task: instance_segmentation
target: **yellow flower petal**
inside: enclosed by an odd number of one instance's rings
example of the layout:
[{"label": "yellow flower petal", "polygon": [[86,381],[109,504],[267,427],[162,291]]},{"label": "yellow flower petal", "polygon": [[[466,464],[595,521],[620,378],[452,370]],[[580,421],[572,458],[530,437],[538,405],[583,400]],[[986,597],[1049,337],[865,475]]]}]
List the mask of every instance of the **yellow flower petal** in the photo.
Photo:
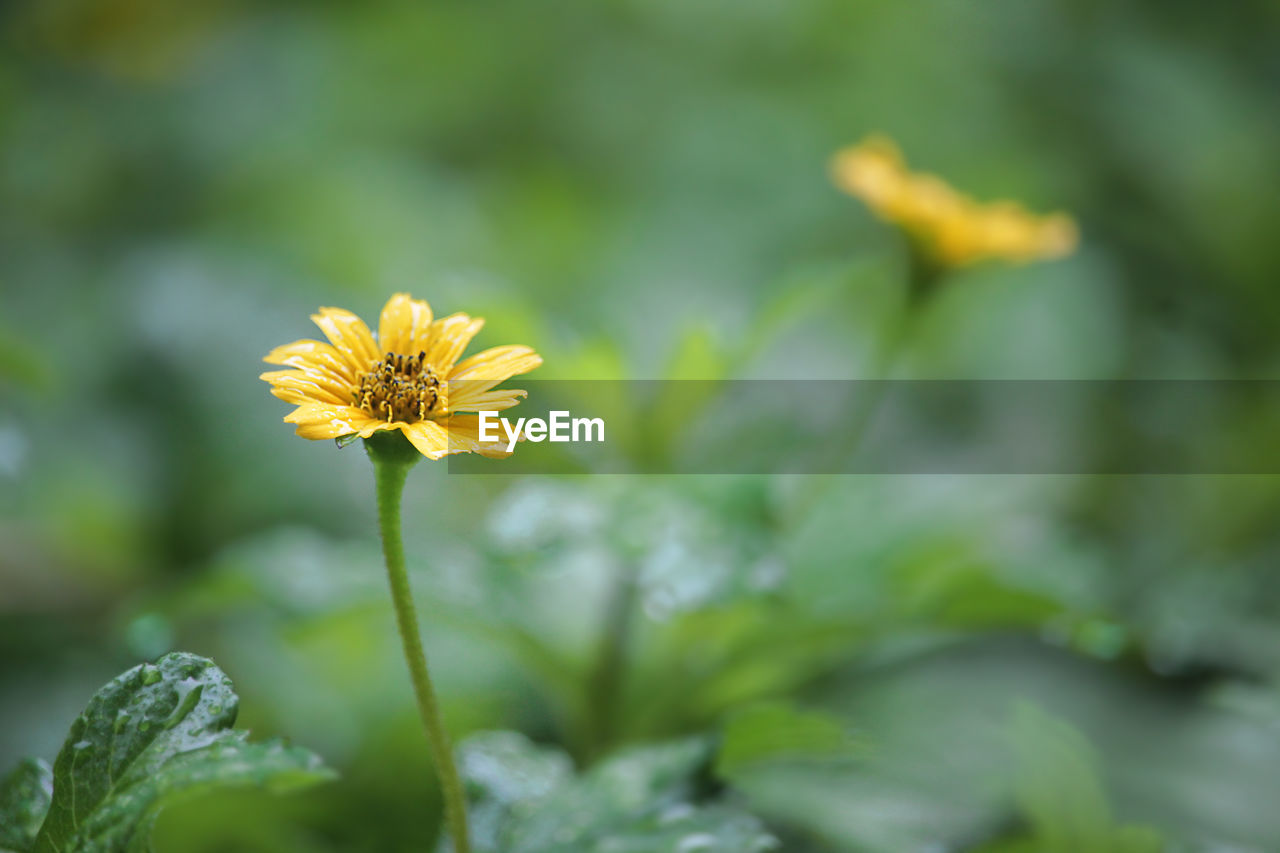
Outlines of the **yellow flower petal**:
[{"label": "yellow flower petal", "polygon": [[263,359],[265,363],[298,368],[313,368],[327,370],[336,377],[349,380],[353,378],[349,361],[331,345],[313,340],[305,339],[275,348]]},{"label": "yellow flower petal", "polygon": [[837,186],[850,194],[861,198],[879,214],[883,215],[900,196],[907,176],[901,152],[892,141],[882,136],[873,136],[856,146],[850,146],[838,152],[832,160],[832,177]]},{"label": "yellow flower petal", "polygon": [[285,423],[295,423],[297,434],[312,439],[332,438],[359,432],[370,424],[371,420],[367,414],[357,408],[349,406],[339,406],[321,403],[304,403],[284,418]]},{"label": "yellow flower petal", "polygon": [[1047,259],[1065,257],[1075,250],[1079,242],[1079,229],[1072,217],[1060,213],[1051,215],[1042,221],[1038,243],[1039,257]]},{"label": "yellow flower petal", "polygon": [[518,345],[506,345],[492,348],[473,355],[455,366],[448,374],[449,381],[504,380],[512,376],[528,372],[541,364],[543,360],[530,347]]},{"label": "yellow flower petal", "polygon": [[382,354],[378,348],[367,325],[356,315],[343,309],[323,307],[311,319],[321,329],[337,351],[342,354],[357,374],[368,370],[372,361],[378,360]]},{"label": "yellow flower petal", "polygon": [[368,415],[359,409],[352,406],[344,406],[325,403],[310,402],[298,406],[295,410],[284,417],[284,422],[297,424],[308,423],[335,423],[344,426],[351,432],[356,431],[362,424],[370,419]]},{"label": "yellow flower petal", "polygon": [[[478,453],[490,458],[505,458],[512,454],[506,450],[507,441],[503,438],[501,429],[496,430],[499,434],[499,440],[486,442],[480,439],[478,417],[474,415],[462,415],[449,418],[447,425],[450,453],[471,452]],[[491,428],[490,433],[496,432]]]},{"label": "yellow flower petal", "polygon": [[449,409],[454,412],[501,411],[516,405],[527,396],[527,391],[516,389],[501,389],[481,392],[477,390],[479,382],[464,382],[456,393],[453,389],[458,386],[451,385],[449,391]]},{"label": "yellow flower petal", "polygon": [[299,405],[315,402],[311,397],[300,391],[286,388],[272,387],[270,393],[280,399],[292,404]]},{"label": "yellow flower petal", "polygon": [[426,362],[434,366],[438,373],[447,374],[471,340],[485,324],[483,318],[473,318],[464,313],[456,313],[431,324],[428,331],[428,343],[426,347]]},{"label": "yellow flower petal", "polygon": [[[503,380],[538,366],[542,359],[527,346],[496,347],[454,366],[484,322],[461,312],[434,322],[429,304],[402,293],[392,295],[381,313],[377,340],[359,317],[339,308],[322,308],[312,318],[330,341],[301,340],[273,349],[263,360],[289,369],[264,372],[260,377],[271,385],[271,394],[297,406],[284,420],[295,425],[298,436],[315,440],[351,436],[366,438],[381,430],[401,430],[426,457],[437,459],[450,453],[477,452],[489,456],[507,456],[504,439],[481,443],[475,415],[443,420],[448,398],[447,377],[455,373],[459,384],[454,409],[497,411],[516,405],[525,395],[524,390],[492,388]],[[385,354],[414,356],[425,352],[424,359],[384,359]],[[386,412],[407,420],[386,420]],[[365,376],[378,364],[378,375]]]},{"label": "yellow flower petal", "polygon": [[457,365],[450,374],[448,384],[451,408],[457,410],[461,408],[471,409],[470,401],[512,376],[529,372],[543,363],[541,357],[528,346],[509,345],[489,349],[470,357]]},{"label": "yellow flower petal", "polygon": [[311,440],[322,440],[338,438],[351,433],[337,425],[326,423],[308,423],[295,425],[295,435]]},{"label": "yellow flower petal", "polygon": [[417,423],[404,425],[400,428],[412,444],[425,456],[434,460],[439,459],[450,453],[449,437],[446,430],[439,423],[432,421],[425,421]]},{"label": "yellow flower petal", "polygon": [[259,378],[272,384],[273,389],[286,389],[302,393],[316,402],[330,403],[345,406],[351,403],[351,383],[344,381],[334,380],[328,372],[315,369],[300,369],[298,370],[272,371],[260,374]]},{"label": "yellow flower petal", "polygon": [[378,334],[378,342],[383,352],[415,355],[426,348],[427,337],[433,318],[432,310],[426,300],[414,300],[406,293],[396,293],[389,299],[381,313]]},{"label": "yellow flower petal", "polygon": [[840,189],[863,200],[877,216],[902,228],[944,265],[959,266],[990,258],[1014,262],[1061,257],[1073,251],[1079,239],[1074,222],[1066,214],[1036,215],[1016,202],[1004,201],[982,204],[963,194],[937,176],[909,171],[896,145],[882,137],[871,137],[862,143],[837,152],[832,161],[832,179]]}]

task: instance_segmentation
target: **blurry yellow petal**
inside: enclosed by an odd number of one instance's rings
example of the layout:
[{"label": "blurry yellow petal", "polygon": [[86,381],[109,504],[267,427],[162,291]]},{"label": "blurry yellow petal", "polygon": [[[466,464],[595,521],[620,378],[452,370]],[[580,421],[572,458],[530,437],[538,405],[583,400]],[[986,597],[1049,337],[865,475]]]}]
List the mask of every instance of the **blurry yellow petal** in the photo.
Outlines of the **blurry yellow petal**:
[{"label": "blurry yellow petal", "polygon": [[857,145],[838,151],[832,161],[832,179],[839,188],[863,200],[877,216],[899,226],[944,265],[958,266],[990,258],[1018,262],[1059,257],[1071,253],[1079,240],[1073,220],[1062,214],[1038,216],[1016,202],[1004,201],[981,204],[932,174],[909,172],[898,148],[884,137],[872,137]]},{"label": "blurry yellow petal", "polygon": [[947,221],[972,215],[964,198],[942,180],[932,175],[920,175],[915,177],[906,185],[900,198],[896,200],[895,219],[908,226],[927,229],[934,228]]},{"label": "blurry yellow petal", "polygon": [[1079,231],[1074,219],[1064,214],[1052,214],[1043,221],[1040,237],[1040,256],[1046,258],[1058,258],[1067,256],[1075,250],[1079,242]]},{"label": "blurry yellow petal", "polygon": [[456,313],[433,323],[429,326],[426,362],[434,366],[438,373],[446,374],[485,322],[482,318],[473,318],[463,313]]},{"label": "blurry yellow petal", "polygon": [[311,318],[324,333],[337,351],[345,356],[349,364],[359,373],[368,370],[371,362],[379,359],[382,354],[375,343],[371,333],[364,321],[351,312],[336,308],[323,307]]},{"label": "blurry yellow petal", "polygon": [[901,154],[896,145],[883,136],[872,137],[860,144],[843,149],[836,154],[832,161],[832,176],[835,183],[840,189],[863,200],[877,213],[885,216],[902,192],[907,175]]},{"label": "blurry yellow petal", "polygon": [[937,259],[950,266],[961,266],[978,258],[981,254],[980,239],[977,234],[977,222],[972,218],[961,215],[939,218],[932,228],[920,235]]},{"label": "blurry yellow petal", "polygon": [[383,352],[414,355],[423,350],[433,315],[429,304],[424,300],[414,300],[406,293],[396,293],[389,299],[382,311],[379,324],[378,342]]},{"label": "blurry yellow petal", "polygon": [[441,458],[450,452],[449,437],[444,427],[433,421],[424,421],[417,423],[403,426],[402,430],[411,443],[425,456],[433,460]]}]

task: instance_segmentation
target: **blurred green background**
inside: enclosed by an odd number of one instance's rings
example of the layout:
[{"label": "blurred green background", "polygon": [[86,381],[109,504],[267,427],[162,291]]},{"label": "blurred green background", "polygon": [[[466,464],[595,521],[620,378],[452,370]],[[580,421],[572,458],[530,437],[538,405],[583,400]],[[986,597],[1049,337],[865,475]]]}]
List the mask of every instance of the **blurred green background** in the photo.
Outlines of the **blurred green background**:
[{"label": "blurred green background", "polygon": [[[830,153],[874,130],[894,135],[913,163],[978,196],[1073,212],[1085,236],[1076,256],[1049,265],[972,267],[948,278],[896,362],[898,375],[937,378],[1272,378],[1279,366],[1280,6],[1270,0],[1214,5],[1192,0],[654,0],[316,3],[221,0],[44,0],[0,6],[0,768],[29,753],[51,759],[88,696],[117,671],[175,648],[212,656],[236,681],[243,725],[311,747],[342,773],[338,782],[296,795],[222,794],[166,813],[156,834],[159,851],[424,850],[437,832],[438,800],[392,623],[374,525],[372,477],[362,450],[297,440],[258,375],[270,347],[315,333],[306,314],[336,304],[371,319],[394,290],[488,318],[478,344],[529,343],[547,359],[536,378],[854,378],[869,375],[907,268],[901,238],[828,183]],[[427,641],[454,734],[508,727],[569,750],[583,766],[620,746],[730,728],[769,702],[839,722],[862,744],[855,756],[776,755],[723,772],[729,789],[795,851],[1083,850],[1120,824],[1146,825],[1173,850],[1280,850],[1280,573],[1280,482],[1270,477],[459,477],[425,463],[410,477],[406,539]]]}]

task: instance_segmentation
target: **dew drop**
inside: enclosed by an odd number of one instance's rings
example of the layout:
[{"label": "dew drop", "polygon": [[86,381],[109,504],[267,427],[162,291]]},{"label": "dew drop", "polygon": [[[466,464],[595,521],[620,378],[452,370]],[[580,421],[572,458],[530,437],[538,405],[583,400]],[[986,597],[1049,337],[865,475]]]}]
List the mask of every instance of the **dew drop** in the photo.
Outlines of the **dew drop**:
[{"label": "dew drop", "polygon": [[152,685],[161,681],[163,676],[157,667],[145,666],[142,672],[142,683],[145,685]]}]

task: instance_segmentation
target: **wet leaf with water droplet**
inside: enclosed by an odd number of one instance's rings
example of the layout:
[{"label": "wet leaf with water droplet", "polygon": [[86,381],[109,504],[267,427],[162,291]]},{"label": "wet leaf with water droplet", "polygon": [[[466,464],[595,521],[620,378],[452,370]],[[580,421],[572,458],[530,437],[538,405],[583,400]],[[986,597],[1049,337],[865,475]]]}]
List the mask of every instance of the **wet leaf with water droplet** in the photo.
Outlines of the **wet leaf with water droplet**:
[{"label": "wet leaf with water droplet", "polygon": [[152,665],[137,666],[109,682],[94,695],[84,713],[76,719],[50,774],[47,766],[33,761],[23,764],[0,785],[0,844],[18,851],[44,853],[99,853],[148,850],[151,827],[160,812],[174,796],[212,788],[255,785],[278,791],[313,784],[332,776],[312,752],[274,742],[248,744],[247,732],[233,729],[238,701],[225,675],[208,659],[185,653],[171,653]]}]

